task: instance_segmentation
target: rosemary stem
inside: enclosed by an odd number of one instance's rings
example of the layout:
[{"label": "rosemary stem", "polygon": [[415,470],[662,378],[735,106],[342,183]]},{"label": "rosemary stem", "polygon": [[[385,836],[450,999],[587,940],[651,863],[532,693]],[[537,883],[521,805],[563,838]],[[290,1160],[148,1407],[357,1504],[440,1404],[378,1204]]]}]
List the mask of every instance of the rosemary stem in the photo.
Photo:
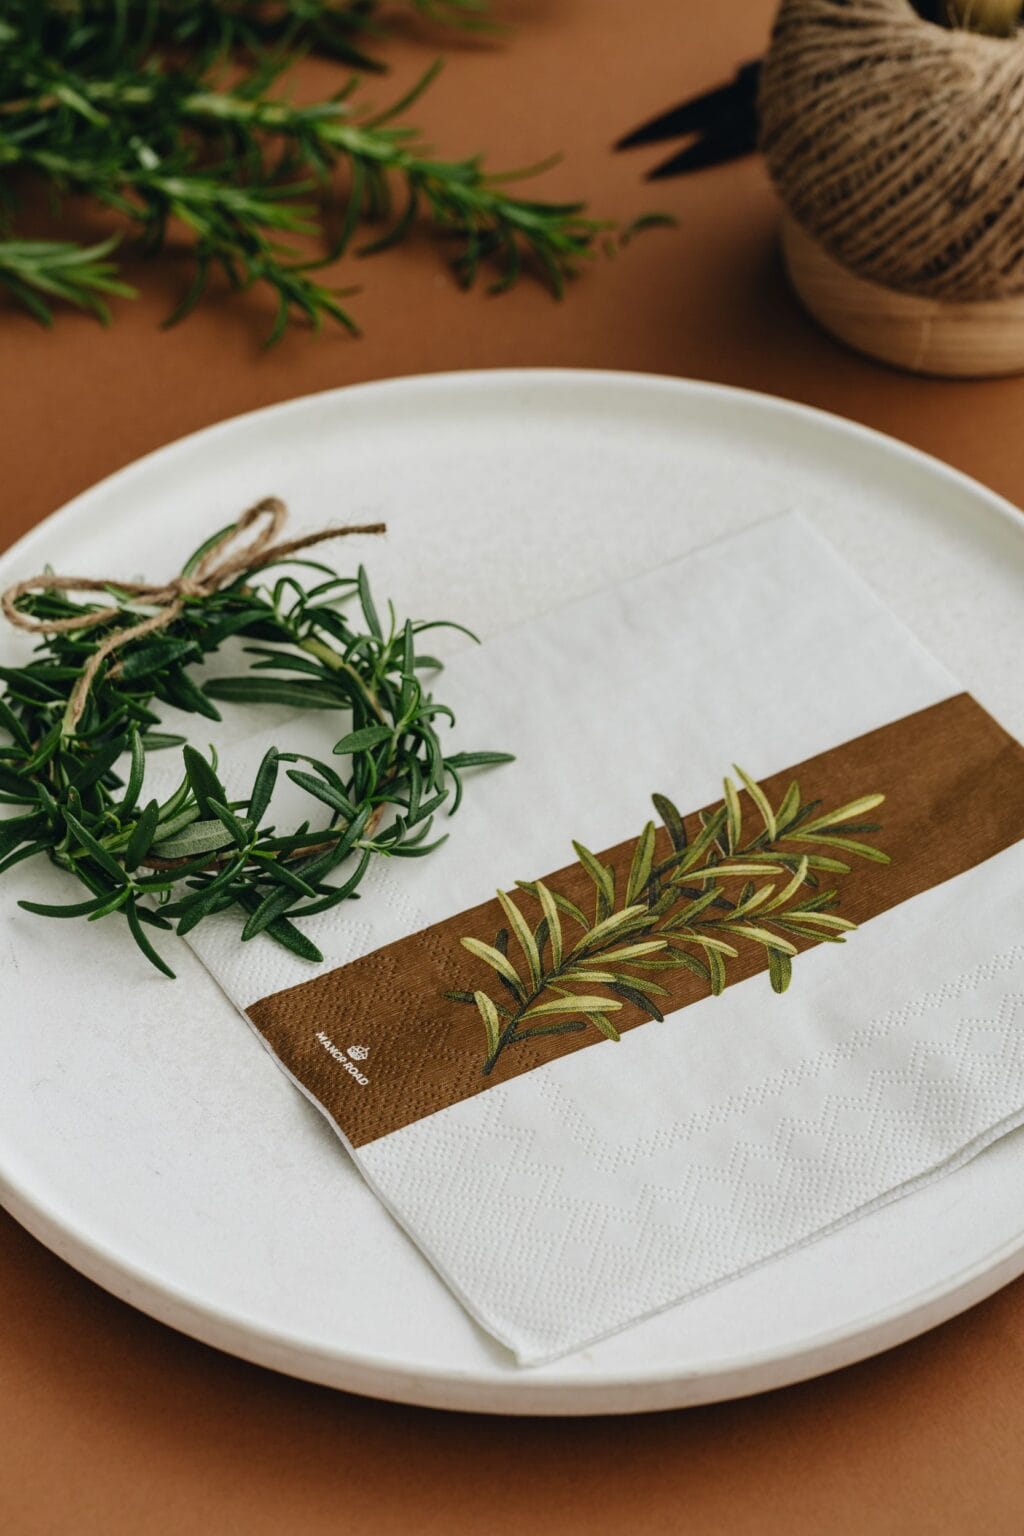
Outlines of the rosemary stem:
[{"label": "rosemary stem", "polygon": [[386,717],[376,693],[366,679],[360,677],[356,670],[327,643],[312,636],[307,636],[297,642],[298,648],[316,657],[333,672],[344,672],[355,680],[360,690],[369,700],[380,721],[385,724]]},{"label": "rosemary stem", "polygon": [[516,1036],[516,1028],[529,1008],[573,965],[573,956],[566,956],[558,967],[544,974],[535,988],[522,1002],[502,1032],[492,1054],[488,1059],[483,1069],[485,1076],[490,1074],[507,1045],[531,1037],[528,1035]]}]

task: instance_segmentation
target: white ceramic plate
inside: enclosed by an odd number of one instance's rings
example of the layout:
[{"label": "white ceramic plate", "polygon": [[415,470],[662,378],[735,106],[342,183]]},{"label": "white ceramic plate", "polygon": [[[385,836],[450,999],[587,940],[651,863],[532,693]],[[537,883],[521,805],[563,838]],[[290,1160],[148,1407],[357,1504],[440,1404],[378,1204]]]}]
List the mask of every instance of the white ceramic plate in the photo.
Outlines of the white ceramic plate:
[{"label": "white ceramic plate", "polygon": [[[0,1199],[29,1230],[89,1277],[167,1324],[250,1360],[337,1387],[428,1405],[520,1414],[644,1411],[750,1393],[823,1372],[891,1346],[957,1313],[1024,1270],[1024,1133],[1008,1138],[961,1170],[815,1244],[554,1365],[523,1371],[475,1327],[365,1187],[322,1119],[282,1076],[184,945],[173,940],[177,984],[147,971],[116,923],[55,925],[18,911],[17,895],[61,899],[57,872],[20,868],[0,883]],[[485,634],[789,507],[803,510],[995,715],[1019,736],[1024,732],[1024,695],[1019,685],[1024,518],[974,482],[888,438],[784,401],[697,383],[610,373],[527,371],[425,377],[330,392],[233,420],[166,448],[93,488],[38,528],[0,561],[2,583],[44,567],[80,572],[170,574],[196,542],[265,492],[282,494],[307,528],[328,519],[386,517],[391,537],[366,552],[376,589],[410,612],[458,617]],[[2,635],[4,657],[25,654],[23,639]]]}]

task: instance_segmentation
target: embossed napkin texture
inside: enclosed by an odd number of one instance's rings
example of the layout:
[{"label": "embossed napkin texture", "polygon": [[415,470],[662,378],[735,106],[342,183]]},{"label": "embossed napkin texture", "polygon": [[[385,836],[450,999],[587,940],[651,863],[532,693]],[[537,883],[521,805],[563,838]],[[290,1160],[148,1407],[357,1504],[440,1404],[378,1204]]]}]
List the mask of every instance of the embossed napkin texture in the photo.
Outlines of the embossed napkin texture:
[{"label": "embossed napkin texture", "polygon": [[[277,1063],[331,1123],[373,1189],[476,1320],[526,1364],[556,1357],[761,1264],[952,1169],[1024,1120],[1024,753],[798,515],[775,519],[458,653],[438,689],[457,714],[456,745],[514,750],[515,764],[477,772],[444,846],[424,860],[374,865],[361,897],[306,925],[326,960],[312,967],[261,937],[243,946],[232,914],[205,922],[188,940]],[[737,938],[721,995],[711,995],[712,959],[696,945],[697,967],[631,972],[658,985],[656,1018],[619,985],[542,984],[585,932],[563,904],[559,955],[540,897],[515,886],[538,880],[593,925],[600,917],[598,884],[572,850],[577,838],[615,878],[609,909],[621,910],[654,791],[684,812],[688,847],[701,835],[700,809],[714,814],[736,762],[779,809],[793,780],[814,816],[877,792],[887,796],[860,840],[889,854],[889,865],[851,857],[849,876],[818,875],[839,890],[837,914],[860,925],[841,945],[796,937],[789,989],[772,991],[765,946]],[[241,797],[274,731],[261,730],[227,759],[228,789]],[[499,887],[541,946],[539,987]],[[566,991],[603,999],[609,1011],[557,1012]],[[747,838],[761,825],[755,799],[741,787],[738,802]],[[507,986],[480,945],[506,954],[521,991]],[[655,867],[674,855],[671,833],[660,825],[650,855]],[[303,721],[323,752],[341,729]],[[527,992],[552,1007],[516,1024]]]}]

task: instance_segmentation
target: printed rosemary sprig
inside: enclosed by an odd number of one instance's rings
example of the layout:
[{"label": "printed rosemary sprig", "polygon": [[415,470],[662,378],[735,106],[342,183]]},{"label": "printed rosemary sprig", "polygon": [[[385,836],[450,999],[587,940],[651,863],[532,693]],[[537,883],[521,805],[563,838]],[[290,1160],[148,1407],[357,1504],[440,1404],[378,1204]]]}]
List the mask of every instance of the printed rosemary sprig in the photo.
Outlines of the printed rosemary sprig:
[{"label": "printed rosemary sprig", "polygon": [[[356,895],[372,859],[423,857],[445,839],[428,840],[438,812],[456,813],[465,770],[511,760],[505,752],[444,752],[436,724],[455,717],[424,685],[423,674],[438,672],[442,663],[419,649],[420,637],[449,621],[399,623],[391,603],[381,618],[364,567],[346,577],[313,560],[289,558],[289,571],[263,586],[270,560],[255,559],[219,589],[196,596],[182,586],[174,621],[105,655],[78,708],[72,706],[84,672],[113,635],[137,625],[152,609],[120,588],[108,587],[109,618],[85,628],[98,605],[77,603],[55,587],[17,596],[15,614],[42,621],[82,618],[82,626],[47,636],[29,664],[0,669],[0,803],[16,810],[0,823],[0,874],[33,857],[45,856],[85,887],[83,899],[60,905],[21,901],[21,908],[46,917],[99,919],[118,913],[146,958],[166,975],[174,974],[150,941],[149,930],[174,930],[183,936],[213,914],[237,907],[244,913],[243,942],[263,932],[298,956],[317,962],[323,956],[297,924]],[[231,800],[212,758],[160,729],[159,704],[218,721],[218,702],[338,711],[346,721],[329,762],[274,746],[266,753],[246,798]],[[281,769],[309,800],[309,816],[290,832],[265,820]],[[181,749],[182,781],[162,802],[146,794],[145,769],[150,751]],[[241,643],[252,663],[248,672],[201,681],[194,669],[225,645]],[[188,579],[232,532],[227,529],[190,557],[182,575]],[[315,573],[314,585],[301,585],[296,568]],[[348,600],[356,604],[361,623],[344,609]]]},{"label": "printed rosemary sprig", "polygon": [[[486,1036],[485,1074],[490,1074],[507,1048],[546,1036],[578,1033],[592,1027],[612,1041],[621,1038],[613,1017],[628,1002],[658,1021],[664,1017],[658,1000],[670,996],[655,974],[684,968],[700,977],[717,997],[727,986],[729,961],[739,958],[741,945],[755,945],[766,951],[771,988],[781,995],[790,984],[796,938],[841,943],[856,924],[836,913],[837,889],[820,889],[819,874],[841,877],[851,871],[845,857],[889,863],[887,854],[860,839],[881,829],[865,818],[883,802],[882,794],[870,794],[830,811],[802,799],[799,783],[792,781],[775,809],[760,785],[737,766],[739,784],[726,777],[722,806],[701,816],[700,832],[689,842],[682,816],[668,797],[654,794],[653,803],[668,832],[672,853],[655,863],[656,827],[649,821],[636,841],[626,881],[617,890],[616,871],[577,841],[572,845],[595,890],[592,913],[540,881],[517,883],[539,908],[534,922],[505,891],[496,893],[507,921],[491,944],[466,936],[461,945],[492,972],[502,991],[451,991],[447,997],[477,1007]],[[750,837],[744,827],[744,796],[757,814],[757,830]],[[512,939],[521,959],[513,959]]]}]

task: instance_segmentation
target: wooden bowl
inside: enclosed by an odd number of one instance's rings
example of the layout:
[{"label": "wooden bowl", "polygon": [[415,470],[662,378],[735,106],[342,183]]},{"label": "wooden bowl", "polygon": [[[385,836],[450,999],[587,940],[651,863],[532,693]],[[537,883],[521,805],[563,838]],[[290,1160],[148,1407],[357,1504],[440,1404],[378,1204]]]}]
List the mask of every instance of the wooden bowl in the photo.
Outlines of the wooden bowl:
[{"label": "wooden bowl", "polygon": [[987,377],[1024,372],[1024,294],[986,301],[947,301],[896,290],[856,275],[824,250],[787,212],[783,213],[782,248],[791,283],[809,313],[828,331],[858,351],[911,372],[944,377]]}]

